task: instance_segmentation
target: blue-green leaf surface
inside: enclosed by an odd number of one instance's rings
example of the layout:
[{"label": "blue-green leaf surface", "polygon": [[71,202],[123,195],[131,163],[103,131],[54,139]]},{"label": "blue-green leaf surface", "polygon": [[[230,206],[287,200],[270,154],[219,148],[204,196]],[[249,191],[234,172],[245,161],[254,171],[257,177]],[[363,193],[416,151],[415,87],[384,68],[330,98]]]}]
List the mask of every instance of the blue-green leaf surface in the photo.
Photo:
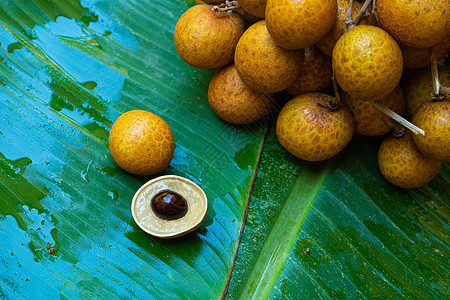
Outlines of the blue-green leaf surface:
[{"label": "blue-green leaf surface", "polygon": [[[186,65],[177,55],[173,41],[173,32],[178,18],[195,1],[157,0],[2,0],[0,7],[0,298],[13,299],[71,298],[218,299],[225,295],[228,299],[391,298],[445,299],[449,297],[449,193],[450,167],[445,163],[437,178],[428,186],[415,190],[401,190],[387,183],[377,171],[376,154],[380,139],[357,137],[337,158],[321,163],[306,163],[292,157],[278,144],[273,127],[276,115],[250,126],[230,126],[215,116],[207,103],[207,89],[213,71],[197,70]],[[118,168],[108,151],[108,135],[113,123],[122,113],[134,109],[144,109],[162,116],[171,127],[176,141],[174,160],[162,174],[177,174],[193,180],[206,191],[210,207],[206,221],[197,231],[181,238],[162,240],[147,235],[134,223],[130,209],[131,199],[140,186],[153,177],[131,175]]]}]

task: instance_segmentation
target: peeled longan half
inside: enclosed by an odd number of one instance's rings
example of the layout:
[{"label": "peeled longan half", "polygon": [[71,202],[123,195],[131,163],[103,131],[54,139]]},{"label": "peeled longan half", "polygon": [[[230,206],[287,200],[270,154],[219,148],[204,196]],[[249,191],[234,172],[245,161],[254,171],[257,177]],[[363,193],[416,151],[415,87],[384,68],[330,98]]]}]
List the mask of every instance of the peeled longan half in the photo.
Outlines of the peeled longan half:
[{"label": "peeled longan half", "polygon": [[[141,186],[132,199],[131,210],[133,218],[139,227],[144,231],[156,237],[167,239],[185,235],[195,230],[200,227],[207,217],[208,207],[208,199],[202,188],[190,180],[179,176],[171,175],[164,175],[153,179]],[[169,193],[170,197],[164,197],[162,202],[164,206],[160,206],[163,210],[156,210],[154,205],[160,194],[166,195]],[[187,209],[182,217],[178,218],[167,218],[168,213],[172,214],[180,210],[184,210]],[[179,198],[184,198],[184,201]]]},{"label": "peeled longan half", "polygon": [[418,188],[427,184],[438,174],[442,163],[436,160],[429,158],[421,153],[417,148],[413,140],[411,132],[407,130],[402,137],[388,136],[382,143],[378,152],[378,165],[381,173],[388,181],[397,186],[403,188]]},{"label": "peeled longan half", "polygon": [[353,96],[363,100],[374,100],[379,99],[389,94],[398,84],[402,75],[403,69],[403,60],[401,51],[397,43],[387,32],[380,28],[369,25],[360,25],[351,28],[339,39],[334,48],[332,58],[332,63],[335,76],[337,82],[344,91]]},{"label": "peeled longan half", "polygon": [[209,103],[212,109],[219,117],[228,122],[236,124],[248,124],[256,121],[267,115],[274,105],[275,97],[271,95],[252,90],[245,85],[240,78],[233,63],[217,71],[211,80],[208,91],[208,97]]},{"label": "peeled longan half", "polygon": [[229,63],[233,60],[234,52],[238,41],[245,29],[244,21],[238,13],[232,12],[221,13],[212,11],[212,5],[197,5],[188,9],[179,19],[175,27],[174,40],[177,52],[182,59],[188,64],[196,68],[203,69],[213,69],[221,67]]},{"label": "peeled longan half", "polygon": [[336,0],[268,0],[266,6],[265,17],[267,24],[268,31],[278,45],[287,49],[298,49],[308,47],[319,41],[333,26],[336,19],[337,11],[337,4]]},{"label": "peeled longan half", "polygon": [[289,152],[293,155],[301,159],[309,161],[320,161],[328,159],[334,156],[342,150],[351,140],[354,132],[354,124],[352,116],[350,112],[345,106],[341,106],[336,110],[331,110],[328,106],[333,97],[325,94],[317,93],[310,93],[297,96],[290,100],[282,109],[278,117],[276,124],[276,134],[281,145]]},{"label": "peeled longan half", "polygon": [[314,46],[305,48],[305,58],[303,66],[299,76],[286,90],[290,94],[294,96],[301,94],[313,92],[321,92],[332,86],[332,76],[333,74],[331,61],[331,57],[323,54],[317,47]]},{"label": "peeled longan half", "polygon": [[160,172],[168,166],[173,158],[175,146],[173,134],[168,124],[160,117],[150,112],[142,110],[132,110],[121,115],[114,123],[109,136],[109,148],[112,156],[115,161],[120,167],[128,172],[139,175],[152,175]]},{"label": "peeled longan half", "polygon": [[[393,129],[393,124],[388,116],[381,112],[372,105],[370,101],[361,100],[351,96],[344,92],[340,95],[343,103],[345,103],[352,113],[355,123],[355,133],[370,136],[379,136],[387,133]],[[399,115],[403,115],[405,108],[404,96],[401,88],[398,85],[391,93],[379,100],[380,103],[385,107],[390,109]]]},{"label": "peeled longan half", "polygon": [[265,20],[261,20],[248,28],[241,37],[237,45],[235,53],[235,66],[239,75],[242,80],[249,88],[262,93],[274,93],[285,89],[299,76],[303,63],[305,55],[303,49],[295,50],[289,50],[279,47],[268,33]]},{"label": "peeled longan half", "polygon": [[418,1],[404,0],[378,0],[377,5],[377,11],[382,27],[392,35],[401,43],[407,46],[419,48],[429,47],[441,42],[450,29],[450,8],[448,0],[422,0]]}]

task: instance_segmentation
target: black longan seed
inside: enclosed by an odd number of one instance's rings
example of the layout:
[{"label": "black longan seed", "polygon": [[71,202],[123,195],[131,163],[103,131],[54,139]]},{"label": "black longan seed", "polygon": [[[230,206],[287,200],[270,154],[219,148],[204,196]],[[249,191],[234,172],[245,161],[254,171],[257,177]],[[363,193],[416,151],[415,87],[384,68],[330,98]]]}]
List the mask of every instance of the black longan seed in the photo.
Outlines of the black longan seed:
[{"label": "black longan seed", "polygon": [[188,209],[187,201],[184,197],[177,193],[173,191],[169,190],[162,190],[155,195],[151,200],[151,207],[156,216],[162,219],[167,220],[174,220],[178,219],[182,217],[187,213]]}]

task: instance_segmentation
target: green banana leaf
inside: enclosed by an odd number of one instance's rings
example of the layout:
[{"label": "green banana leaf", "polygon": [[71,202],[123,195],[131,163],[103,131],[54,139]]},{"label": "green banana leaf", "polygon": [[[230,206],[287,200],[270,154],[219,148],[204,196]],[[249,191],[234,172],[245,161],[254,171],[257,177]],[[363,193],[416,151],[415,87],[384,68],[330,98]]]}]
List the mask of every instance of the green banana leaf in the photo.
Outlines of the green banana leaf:
[{"label": "green banana leaf", "polygon": [[[386,182],[378,171],[376,159],[380,138],[355,137],[348,147],[333,159],[319,163],[308,163],[292,157],[278,143],[274,128],[276,113],[251,126],[233,126],[222,121],[208,108],[207,89],[213,71],[196,70],[185,64],[176,53],[172,37],[176,21],[194,0],[1,0],[0,8],[0,298],[9,299],[77,298],[204,299],[400,299],[449,299],[449,225],[450,165],[444,164],[438,176],[428,186],[413,190],[399,189]],[[174,174],[190,178],[204,189],[209,201],[209,211],[205,223],[195,232],[177,239],[163,240],[147,235],[134,223],[130,209],[131,199],[140,186],[156,176],[135,176],[122,171],[111,158],[108,148],[108,135],[114,121],[123,113],[135,109],[144,109],[160,115],[172,128],[176,142],[174,161],[162,174]]]}]

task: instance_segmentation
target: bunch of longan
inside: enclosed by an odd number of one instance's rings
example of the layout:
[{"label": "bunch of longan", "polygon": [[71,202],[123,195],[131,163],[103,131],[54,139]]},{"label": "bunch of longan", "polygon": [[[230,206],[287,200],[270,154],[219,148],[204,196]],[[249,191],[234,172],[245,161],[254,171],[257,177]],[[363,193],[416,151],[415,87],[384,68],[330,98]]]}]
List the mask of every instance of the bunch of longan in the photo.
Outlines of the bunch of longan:
[{"label": "bunch of longan", "polygon": [[[303,160],[320,161],[333,157],[349,143],[354,133],[372,136],[385,135],[394,129],[394,134],[386,137],[379,149],[378,162],[382,175],[393,184],[407,189],[425,185],[435,177],[443,162],[450,162],[450,106],[449,91],[441,83],[448,84],[445,79],[439,81],[438,73],[446,65],[438,66],[438,62],[448,56],[450,48],[450,8],[447,0],[410,1],[406,0],[367,0],[363,3],[350,0],[242,0],[236,1],[204,0],[189,9],[180,17],[174,32],[175,46],[181,58],[191,66],[202,69],[218,69],[209,84],[208,99],[212,110],[225,121],[236,124],[249,124],[262,118],[275,106],[277,93],[285,91],[292,96],[279,113],[276,125],[276,134],[281,145],[292,154]],[[419,99],[413,97],[415,85],[400,86],[402,75],[413,68],[425,68],[433,74],[427,79],[432,89]],[[412,123],[402,117],[405,108]]]}]

